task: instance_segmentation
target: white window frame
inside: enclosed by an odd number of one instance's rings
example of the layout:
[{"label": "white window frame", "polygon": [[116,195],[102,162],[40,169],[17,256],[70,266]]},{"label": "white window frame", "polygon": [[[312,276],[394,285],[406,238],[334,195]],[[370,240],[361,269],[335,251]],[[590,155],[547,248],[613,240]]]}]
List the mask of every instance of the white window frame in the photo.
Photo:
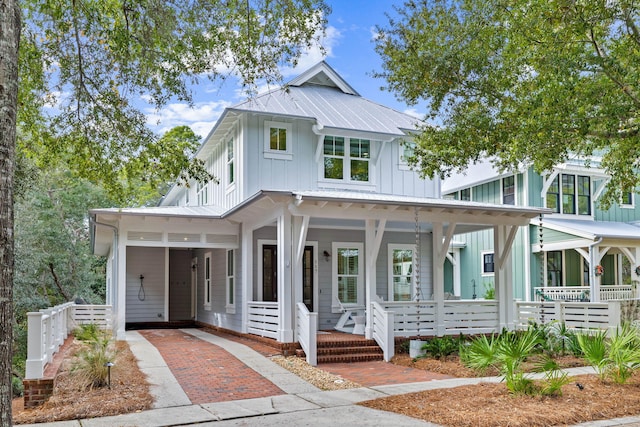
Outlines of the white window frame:
[{"label": "white window frame", "polygon": [[204,206],[208,205],[208,196],[209,198],[208,189],[209,186],[207,182],[207,184],[202,184],[199,182],[196,183],[197,202],[197,206]]},{"label": "white window frame", "polygon": [[[267,158],[285,160],[293,160],[293,150],[292,152],[293,139],[292,124],[283,122],[271,121],[264,121],[264,157]],[[272,128],[282,129],[286,129],[286,150],[275,150],[270,148],[270,133]]]},{"label": "white window frame", "polygon": [[356,297],[356,303],[341,303],[345,308],[364,307],[364,295],[365,291],[364,284],[364,246],[362,242],[332,242],[332,249],[332,311],[335,313],[341,312],[341,308],[338,303],[339,299],[338,286],[338,249],[349,248],[358,250],[358,267]]},{"label": "white window frame", "polygon": [[236,288],[235,275],[236,258],[234,249],[228,249],[226,252],[226,288],[226,312],[233,314],[236,312],[235,299],[235,292]]},{"label": "white window frame", "polygon": [[[494,251],[482,251],[481,254],[480,262],[481,268],[481,272],[483,277],[490,277],[495,275],[495,255]],[[489,272],[485,271],[485,265],[484,258],[485,260],[485,255],[487,255],[489,254],[493,255],[493,260],[494,270],[493,272]]]},{"label": "white window frame", "polygon": [[410,156],[405,156],[408,150],[415,154],[416,143],[413,141],[401,140],[398,145],[399,155],[399,169],[408,171],[413,169],[409,166],[407,158]]},{"label": "white window frame", "polygon": [[[594,196],[593,191],[594,181],[594,177],[590,175],[585,175],[578,172],[568,171],[565,173],[559,173],[552,181],[558,180],[558,193],[553,193],[558,195],[558,212],[552,212],[552,215],[563,215],[571,217],[584,218],[594,217]],[[574,199],[574,203],[575,213],[564,213],[563,192],[563,176],[569,176],[573,177]],[[579,214],[579,198],[585,196],[579,194],[579,177],[584,177],[589,179],[589,214]],[[550,184],[543,196],[544,206],[547,207],[547,196],[549,193]]]},{"label": "white window frame", "polygon": [[[500,179],[500,191],[501,197],[500,195],[501,204],[509,206],[509,205],[516,206],[517,204],[517,179],[516,175],[509,175],[511,176],[507,176]],[[513,204],[506,204],[505,201],[505,194],[504,190],[505,186],[505,180],[509,178],[513,178]]]},{"label": "white window frame", "polygon": [[[416,249],[415,245],[409,244],[388,244],[388,301],[410,301],[413,299],[413,295],[415,283],[415,269],[412,267],[415,262]],[[412,255],[411,262],[412,260],[410,279],[411,279],[410,286],[409,300],[394,300],[394,277],[399,276],[408,276],[406,275],[395,275],[393,271],[393,252],[396,250],[412,250]]]},{"label": "white window frame", "polygon": [[227,184],[229,189],[235,187],[237,171],[236,171],[235,152],[236,154],[235,143],[235,138],[231,138],[225,143],[226,163]]},{"label": "white window frame", "polygon": [[[374,147],[379,141],[367,138],[350,137],[341,135],[324,135],[320,142],[322,144],[318,168],[319,183],[329,185],[333,188],[355,188],[375,191],[375,173],[376,163],[373,153]],[[343,162],[343,175],[342,179],[330,178],[325,178],[325,169],[324,165],[326,157],[335,158],[340,158]],[[351,160],[366,160],[368,164],[368,181],[351,180]],[[344,138],[344,156],[324,154],[324,149],[325,138]],[[369,141],[369,158],[359,157],[351,157],[351,139]]]},{"label": "white window frame", "polygon": [[631,203],[623,203],[621,199],[620,203],[620,207],[624,209],[631,209],[635,208],[635,193],[633,192],[627,192],[630,194],[631,198]]},{"label": "white window frame", "polygon": [[212,284],[213,283],[212,276],[212,252],[207,252],[204,256],[204,264],[203,271],[204,281],[203,279],[204,289],[203,295],[204,301],[204,310],[210,311],[212,307],[212,291],[213,293]]}]

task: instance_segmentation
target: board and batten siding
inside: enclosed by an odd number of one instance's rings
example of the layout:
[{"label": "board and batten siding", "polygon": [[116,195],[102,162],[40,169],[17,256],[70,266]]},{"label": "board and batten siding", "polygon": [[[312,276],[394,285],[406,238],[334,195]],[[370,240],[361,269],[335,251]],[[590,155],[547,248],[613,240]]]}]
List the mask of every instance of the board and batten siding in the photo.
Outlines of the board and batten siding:
[{"label": "board and batten siding", "polygon": [[[144,322],[163,322],[168,320],[165,316],[165,248],[127,247],[126,254],[126,307],[125,314],[127,323]],[[142,288],[140,278],[141,273],[143,275]]]}]

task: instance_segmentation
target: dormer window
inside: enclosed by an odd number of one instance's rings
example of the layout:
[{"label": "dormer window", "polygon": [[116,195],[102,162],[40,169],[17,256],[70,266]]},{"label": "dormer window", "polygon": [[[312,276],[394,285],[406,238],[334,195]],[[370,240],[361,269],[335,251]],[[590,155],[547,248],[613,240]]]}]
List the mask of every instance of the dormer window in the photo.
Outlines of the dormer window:
[{"label": "dormer window", "polygon": [[620,203],[623,208],[630,208],[634,207],[634,194],[631,192],[624,192]]},{"label": "dormer window", "polygon": [[339,137],[337,136],[324,136],[324,171],[323,178],[331,180],[341,180],[347,182],[359,182],[366,183],[370,181],[369,172],[371,153],[371,141],[364,139]]},{"label": "dormer window", "polygon": [[556,213],[574,215],[591,215],[591,181],[589,176],[584,176],[569,174],[562,174],[555,177],[548,188],[546,196],[546,206]]},{"label": "dormer window", "polygon": [[265,121],[264,154],[266,158],[272,158],[286,160],[292,160],[292,125],[289,123],[270,121]]},{"label": "dormer window", "polygon": [[502,179],[502,203],[506,205],[515,205],[515,176],[510,176]]}]

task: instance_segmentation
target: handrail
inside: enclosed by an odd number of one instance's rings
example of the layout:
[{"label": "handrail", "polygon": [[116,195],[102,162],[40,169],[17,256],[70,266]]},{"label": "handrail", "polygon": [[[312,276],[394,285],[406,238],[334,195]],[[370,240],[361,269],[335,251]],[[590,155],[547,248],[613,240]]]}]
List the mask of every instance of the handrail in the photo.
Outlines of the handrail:
[{"label": "handrail", "polygon": [[388,363],[394,355],[395,351],[395,332],[394,327],[395,323],[394,316],[394,312],[390,311],[385,311],[383,307],[380,303],[374,301],[371,303],[372,315],[372,322],[373,338],[383,350],[384,360]]},{"label": "handrail", "polygon": [[306,355],[306,361],[312,366],[317,366],[317,334],[318,330],[317,323],[317,318],[318,314],[314,312],[309,312],[305,304],[300,302],[296,304],[296,328],[298,341]]}]

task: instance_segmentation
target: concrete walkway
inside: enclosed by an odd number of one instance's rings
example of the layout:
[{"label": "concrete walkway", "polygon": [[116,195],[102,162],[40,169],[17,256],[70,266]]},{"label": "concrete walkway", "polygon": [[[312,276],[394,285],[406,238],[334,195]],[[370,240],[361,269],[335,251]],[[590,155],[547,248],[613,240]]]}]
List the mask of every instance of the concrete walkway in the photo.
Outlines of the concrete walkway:
[{"label": "concrete walkway", "polygon": [[[152,385],[151,392],[155,399],[154,408],[150,410],[117,416],[31,425],[41,427],[92,427],[131,426],[144,427],[206,425],[218,426],[331,426],[340,425],[363,426],[438,426],[398,414],[362,407],[354,403],[386,396],[440,388],[447,388],[484,382],[500,382],[499,377],[473,378],[460,378],[332,391],[322,391],[271,361],[248,346],[196,329],[186,329],[182,331],[224,349],[277,386],[286,394],[267,397],[212,403],[192,404],[157,349],[138,332],[127,331],[127,340],[134,355],[138,358],[140,368],[147,376]],[[640,416],[579,424],[583,427],[634,426],[640,427]],[[568,370],[571,376],[594,372],[591,368],[573,368]]]}]

